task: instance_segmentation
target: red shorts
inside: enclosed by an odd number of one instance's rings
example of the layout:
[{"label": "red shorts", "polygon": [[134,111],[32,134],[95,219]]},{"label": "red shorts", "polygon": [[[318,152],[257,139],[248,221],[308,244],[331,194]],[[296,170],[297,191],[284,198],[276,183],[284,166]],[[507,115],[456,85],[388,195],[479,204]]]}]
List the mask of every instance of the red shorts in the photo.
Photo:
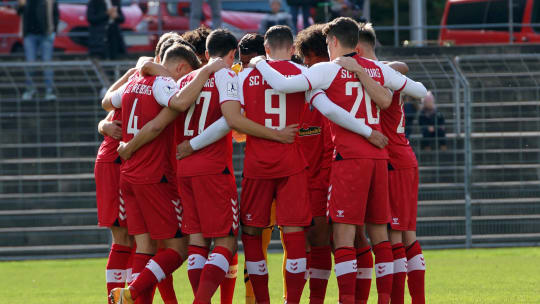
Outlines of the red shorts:
[{"label": "red shorts", "polygon": [[97,210],[98,220],[98,225],[102,227],[109,227],[116,225],[123,227],[127,227],[126,212],[124,201],[120,198],[121,194],[119,186],[120,182],[120,164],[112,162],[96,162],[94,170],[96,187]]},{"label": "red shorts", "polygon": [[308,179],[308,189],[312,215],[314,217],[326,217],[328,198],[328,190],[330,175],[330,168],[322,168],[317,176],[310,179]]},{"label": "red shorts", "polygon": [[402,231],[415,231],[416,228],[418,197],[418,188],[419,182],[418,167],[413,168],[389,170],[388,174],[389,180],[389,192],[392,220],[390,224],[392,229]]},{"label": "red shorts", "polygon": [[202,233],[205,238],[223,237],[230,235],[237,236],[239,225],[239,214],[238,197],[235,179],[233,175],[229,174],[216,174],[214,175],[208,175],[188,177],[182,177],[178,179],[179,189],[180,196],[184,205],[183,233],[189,234]]},{"label": "red shorts", "polygon": [[121,187],[123,198],[126,203],[128,218],[128,234],[135,235],[149,233],[151,238],[155,240],[168,239],[181,235],[183,206],[177,193],[176,184],[170,182],[151,184],[134,184],[121,180]]},{"label": "red shorts", "polygon": [[305,170],[297,174],[286,177],[270,179],[256,179],[244,178],[242,182],[242,188],[240,212],[241,216],[242,224],[255,227],[266,227],[270,224],[271,206],[274,199],[276,200],[276,224],[280,226],[294,226],[305,227],[310,225],[312,217],[311,214],[307,188],[307,171]]},{"label": "red shorts", "polygon": [[377,224],[385,224],[390,222],[390,212],[388,188],[388,175],[387,160],[371,159],[349,159],[345,160],[334,161],[332,165],[329,192],[329,197],[328,216],[332,222],[358,225],[362,225],[366,222]]}]

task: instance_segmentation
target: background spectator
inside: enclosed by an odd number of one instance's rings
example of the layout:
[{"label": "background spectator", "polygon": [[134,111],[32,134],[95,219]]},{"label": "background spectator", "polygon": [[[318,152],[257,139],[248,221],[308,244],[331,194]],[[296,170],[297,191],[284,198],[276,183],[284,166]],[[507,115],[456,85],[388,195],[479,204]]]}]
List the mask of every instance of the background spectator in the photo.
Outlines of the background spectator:
[{"label": "background spectator", "polygon": [[[202,17],[202,10],[203,0],[193,0],[191,4],[190,17],[190,30],[196,29],[200,26]],[[208,0],[212,10],[212,29],[216,29],[221,27],[222,23],[221,14],[222,7],[221,0]]]},{"label": "background spectator", "polygon": [[[54,40],[59,18],[58,6],[56,0],[18,0],[17,14],[22,15],[24,46],[25,57],[27,62],[35,62],[39,53],[43,61],[51,61],[52,57]],[[55,100],[56,97],[53,91],[53,70],[47,67],[44,71],[46,89],[45,100]],[[22,96],[22,100],[29,100],[33,98],[36,92],[36,88],[31,78],[36,72],[27,73],[26,78],[27,89]]]},{"label": "background spectator", "polygon": [[302,10],[303,24],[303,28],[308,28],[309,24],[310,11],[313,0],[287,0],[287,2],[288,6],[289,4],[291,16],[292,14],[293,27],[291,27],[294,31],[296,34],[298,31],[297,27],[298,19],[298,14],[300,9]]},{"label": "background spectator", "polygon": [[285,12],[280,12],[281,7],[282,5],[281,0],[270,0],[271,13],[268,14],[263,18],[259,27],[259,33],[264,35],[269,28],[276,25],[286,25],[290,27],[294,32],[296,29],[295,25],[293,19],[289,13]]},{"label": "background spectator", "polygon": [[89,0],[87,8],[87,19],[89,23],[89,36],[88,45],[90,56],[105,59],[116,59],[121,55],[126,53],[126,48],[120,27],[119,25],[123,23],[125,19],[122,12],[120,0]]},{"label": "background spectator", "polygon": [[421,148],[425,150],[431,150],[435,148],[435,145],[438,141],[439,149],[444,151],[447,150],[444,126],[444,118],[442,114],[436,110],[434,95],[429,91],[423,102],[423,106],[420,112],[419,119],[419,124],[421,128],[423,137],[421,141]]},{"label": "background spectator", "polygon": [[406,95],[402,95],[403,101],[403,107],[405,118],[405,135],[408,139],[412,131],[414,123],[415,120],[418,112],[418,105],[417,101],[413,101],[411,97]]},{"label": "background spectator", "polygon": [[359,1],[349,0],[332,0],[330,8],[332,17],[332,19],[343,16],[344,17],[349,17],[359,21],[366,22],[362,17],[362,12],[363,0]]}]

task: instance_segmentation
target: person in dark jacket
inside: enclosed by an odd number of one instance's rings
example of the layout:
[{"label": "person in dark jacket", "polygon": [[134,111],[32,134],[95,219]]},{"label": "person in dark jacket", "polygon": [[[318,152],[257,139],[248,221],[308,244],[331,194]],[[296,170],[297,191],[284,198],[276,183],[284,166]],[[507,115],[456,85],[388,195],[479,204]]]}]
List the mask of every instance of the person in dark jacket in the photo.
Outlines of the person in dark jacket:
[{"label": "person in dark jacket", "polygon": [[[36,61],[38,54],[41,54],[42,61],[52,61],[53,45],[56,31],[59,19],[58,3],[54,0],[19,0],[18,3],[17,13],[22,16],[24,50],[27,63]],[[47,67],[44,71],[46,89],[45,100],[55,100],[56,97],[53,91],[53,70]],[[27,87],[22,96],[22,100],[31,100],[36,93],[36,89],[32,79],[34,72],[30,73],[26,72],[26,81]]]},{"label": "person in dark jacket", "polygon": [[293,30],[297,33],[298,31],[297,26],[297,22],[298,14],[300,9],[302,10],[303,24],[303,28],[308,28],[309,24],[310,11],[313,0],[287,0],[287,4],[289,5],[290,9],[290,13],[292,16],[293,26]]},{"label": "person in dark jacket", "polygon": [[126,48],[122,33],[120,26],[125,20],[121,7],[121,0],[89,0],[87,8],[87,19],[89,23],[89,36],[88,45],[90,56],[95,58],[106,59],[116,59],[126,53]]},{"label": "person in dark jacket", "polygon": [[429,91],[423,102],[423,106],[420,112],[419,119],[419,125],[421,128],[423,137],[421,141],[421,148],[424,150],[433,150],[437,142],[440,150],[444,151],[447,150],[444,123],[445,123],[443,115],[436,110],[434,95]]}]

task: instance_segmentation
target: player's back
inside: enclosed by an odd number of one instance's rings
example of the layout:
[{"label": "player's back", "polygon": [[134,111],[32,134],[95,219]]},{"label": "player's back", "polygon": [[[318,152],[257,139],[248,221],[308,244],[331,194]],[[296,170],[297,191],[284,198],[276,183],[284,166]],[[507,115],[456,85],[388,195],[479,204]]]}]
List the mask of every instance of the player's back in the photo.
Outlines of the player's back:
[{"label": "player's back", "polygon": [[[120,141],[110,136],[104,135],[104,139],[99,148],[97,153],[96,162],[113,162],[117,160],[119,156],[117,150]],[[110,120],[111,121],[122,120],[122,113],[121,109],[115,109],[113,115]]]},{"label": "player's back", "polygon": [[412,149],[409,144],[409,140],[405,137],[405,114],[403,108],[403,100],[399,91],[394,91],[392,98],[392,102],[390,106],[381,112],[381,124],[383,132],[388,138],[388,145],[386,146],[390,158],[390,162],[393,167],[397,169],[414,167],[418,166],[416,157]]},{"label": "player's back", "polygon": [[[339,106],[348,111],[357,118],[362,120],[374,130],[382,131],[380,124],[380,111],[367,92],[355,74],[345,69],[334,63],[323,63],[328,65],[328,77],[333,77],[329,86],[325,90],[326,95]],[[335,139],[336,151],[344,158],[358,158],[387,159],[388,155],[384,149],[380,149],[372,145],[363,137],[337,125],[332,122],[332,128]],[[375,62],[356,55],[353,56],[373,79],[383,85],[384,83],[384,77],[381,69]]]},{"label": "player's back", "polygon": [[[288,125],[300,123],[306,105],[304,92],[288,94],[276,91],[268,85],[258,70],[254,69],[247,69],[239,74],[239,82],[242,93],[246,117],[255,122],[272,129],[283,129]],[[297,142],[290,144],[285,144],[248,135],[246,142],[244,176],[251,178],[273,178],[293,175],[305,169],[307,165]],[[269,63],[272,67],[285,76],[289,76],[301,74],[303,67],[289,61],[270,61]]]},{"label": "player's back", "polygon": [[[123,141],[128,142],[150,121],[155,118],[167,103],[167,96],[172,96],[177,89],[176,85],[172,79],[156,76],[143,77],[137,76],[132,78],[125,88],[122,97],[122,137]],[[135,184],[141,184],[158,183],[164,178],[169,179],[174,178],[174,173],[171,160],[172,160],[174,127],[170,124],[152,141],[144,145],[133,154],[131,158],[123,163],[121,170],[123,177],[129,182]]]},{"label": "player's back", "polygon": [[[237,95],[238,86],[236,80],[236,75],[231,69],[222,69],[211,75],[205,84],[195,103],[185,112],[180,114],[175,123],[175,131],[176,145],[185,140],[189,140],[200,134],[210,125],[222,117],[221,106],[221,102],[234,97],[228,95]],[[178,161],[177,176],[196,176],[222,173],[226,168],[232,173],[232,139],[230,131],[226,136],[185,158]],[[199,70],[190,73],[180,80],[180,88],[182,88],[195,78]]]}]

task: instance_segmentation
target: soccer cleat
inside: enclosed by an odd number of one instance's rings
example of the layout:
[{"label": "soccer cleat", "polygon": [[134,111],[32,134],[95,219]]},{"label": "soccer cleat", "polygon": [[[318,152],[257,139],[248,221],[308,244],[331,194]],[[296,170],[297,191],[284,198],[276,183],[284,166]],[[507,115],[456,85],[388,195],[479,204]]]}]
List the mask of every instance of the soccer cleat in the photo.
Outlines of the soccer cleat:
[{"label": "soccer cleat", "polygon": [[109,297],[109,303],[112,304],[133,304],[134,300],[132,299],[131,294],[129,288],[115,288],[113,289],[112,289],[110,294]]}]

